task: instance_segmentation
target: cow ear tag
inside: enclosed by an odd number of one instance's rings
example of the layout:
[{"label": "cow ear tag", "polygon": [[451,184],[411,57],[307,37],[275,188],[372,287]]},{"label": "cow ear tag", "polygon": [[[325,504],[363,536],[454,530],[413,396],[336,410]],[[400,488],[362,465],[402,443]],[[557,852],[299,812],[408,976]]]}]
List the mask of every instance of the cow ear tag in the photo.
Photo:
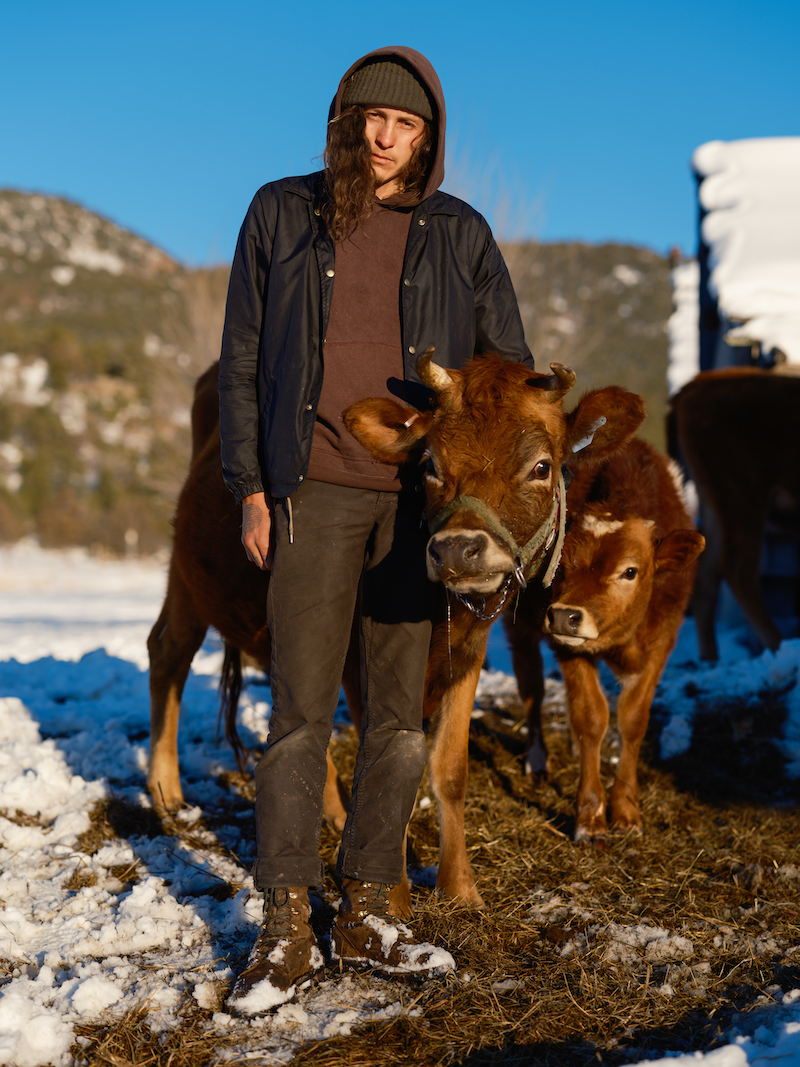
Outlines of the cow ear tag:
[{"label": "cow ear tag", "polygon": [[572,448],[572,452],[576,453],[582,450],[592,443],[595,434],[597,430],[607,423],[607,418],[601,415],[589,428],[587,435],[580,439]]}]

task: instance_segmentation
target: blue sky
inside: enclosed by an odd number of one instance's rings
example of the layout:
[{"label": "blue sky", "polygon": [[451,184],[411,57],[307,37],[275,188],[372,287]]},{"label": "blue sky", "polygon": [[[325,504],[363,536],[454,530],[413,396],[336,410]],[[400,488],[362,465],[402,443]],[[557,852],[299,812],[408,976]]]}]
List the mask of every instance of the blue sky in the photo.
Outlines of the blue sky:
[{"label": "blue sky", "polygon": [[327,108],[340,76],[355,58],[382,44],[408,44],[426,54],[440,73],[448,105],[448,171],[443,187],[473,202],[501,236],[631,242],[665,252],[674,244],[691,253],[695,243],[694,189],[688,165],[693,149],[706,140],[800,134],[800,2],[796,0],[677,0],[673,2],[554,0],[444,0],[386,6],[364,3],[180,0],[126,2],[6,0],[0,14],[0,186],[67,196],[135,231],[190,265],[230,260],[242,216],[255,190],[266,181],[315,169],[323,146]]}]

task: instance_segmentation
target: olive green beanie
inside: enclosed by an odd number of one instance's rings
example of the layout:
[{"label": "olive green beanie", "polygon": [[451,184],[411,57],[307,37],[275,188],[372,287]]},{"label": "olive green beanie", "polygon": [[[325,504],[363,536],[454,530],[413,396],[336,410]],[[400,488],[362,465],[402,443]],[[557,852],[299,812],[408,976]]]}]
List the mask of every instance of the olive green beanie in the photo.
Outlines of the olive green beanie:
[{"label": "olive green beanie", "polygon": [[428,94],[423,84],[407,65],[393,59],[369,62],[357,70],[346,81],[341,101],[342,109],[355,105],[373,105],[397,108],[417,114],[428,121],[433,121],[433,111]]}]

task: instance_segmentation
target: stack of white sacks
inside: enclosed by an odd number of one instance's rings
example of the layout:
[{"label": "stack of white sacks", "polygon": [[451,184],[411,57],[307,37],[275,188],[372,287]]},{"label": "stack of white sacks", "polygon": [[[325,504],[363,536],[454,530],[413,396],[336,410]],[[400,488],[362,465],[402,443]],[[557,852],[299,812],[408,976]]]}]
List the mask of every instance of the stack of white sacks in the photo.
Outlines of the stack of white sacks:
[{"label": "stack of white sacks", "polygon": [[[706,214],[702,224],[702,236],[710,251],[710,289],[717,299],[721,318],[732,325],[725,337],[729,344],[760,345],[763,353],[782,352],[788,371],[800,365],[800,137],[750,139],[732,142],[712,141],[700,146],[693,155],[693,167],[701,179],[698,198]],[[676,311],[670,322],[670,393],[674,392],[698,372],[697,282],[699,277],[696,264],[682,264],[673,273]]]}]

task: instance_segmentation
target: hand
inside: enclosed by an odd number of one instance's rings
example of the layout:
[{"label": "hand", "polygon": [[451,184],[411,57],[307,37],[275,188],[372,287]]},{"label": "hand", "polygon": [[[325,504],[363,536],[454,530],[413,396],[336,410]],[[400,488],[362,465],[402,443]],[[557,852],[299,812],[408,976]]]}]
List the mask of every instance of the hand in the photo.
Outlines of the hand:
[{"label": "hand", "polygon": [[244,546],[248,559],[263,570],[272,569],[272,500],[263,492],[250,495],[242,499],[242,524],[241,541]]}]

